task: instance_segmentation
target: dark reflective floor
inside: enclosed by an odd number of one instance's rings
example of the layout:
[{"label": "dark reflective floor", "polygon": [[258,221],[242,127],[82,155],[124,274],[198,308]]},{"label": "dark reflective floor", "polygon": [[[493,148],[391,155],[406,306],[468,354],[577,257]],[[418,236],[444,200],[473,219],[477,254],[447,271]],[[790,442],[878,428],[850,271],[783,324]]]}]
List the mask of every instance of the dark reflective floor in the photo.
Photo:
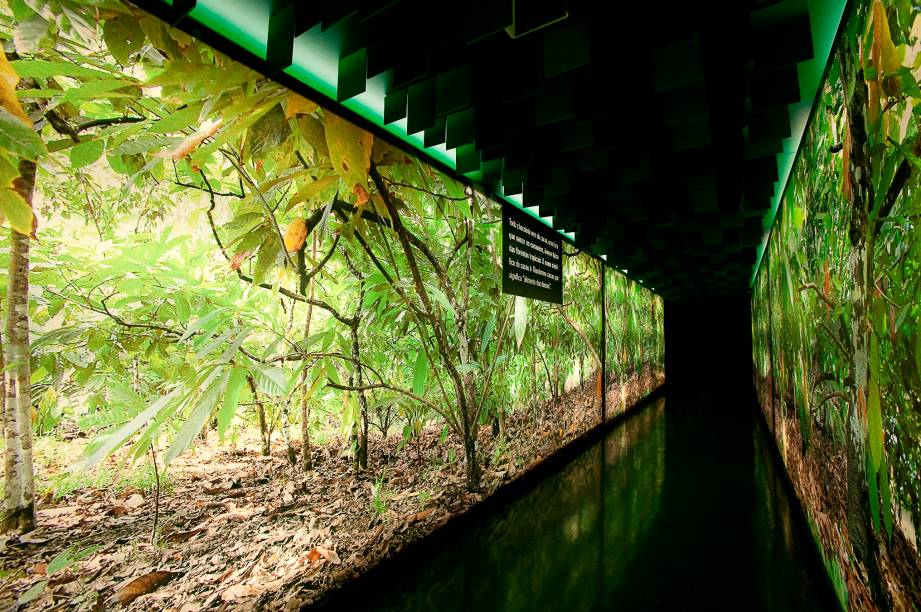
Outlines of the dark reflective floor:
[{"label": "dark reflective floor", "polygon": [[408,555],[328,603],[334,609],[399,610],[546,610],[671,609],[806,610],[834,609],[835,603],[804,526],[795,517],[771,455],[770,441],[748,405],[719,405],[707,400],[660,399],[614,428],[601,441],[492,516],[469,529],[452,534],[420,554]]}]

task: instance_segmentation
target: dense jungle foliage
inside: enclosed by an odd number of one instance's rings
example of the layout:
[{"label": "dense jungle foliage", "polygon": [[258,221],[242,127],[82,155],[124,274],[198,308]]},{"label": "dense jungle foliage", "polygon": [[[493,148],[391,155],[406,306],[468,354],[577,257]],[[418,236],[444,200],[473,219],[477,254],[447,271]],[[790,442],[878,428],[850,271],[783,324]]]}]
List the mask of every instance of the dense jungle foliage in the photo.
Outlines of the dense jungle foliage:
[{"label": "dense jungle foliage", "polygon": [[[355,469],[365,469],[372,440],[398,435],[407,449],[427,426],[463,442],[467,487],[477,490],[480,478],[477,433],[489,425],[505,440],[507,415],[573,393],[572,407],[601,417],[602,261],[566,246],[562,307],[500,294],[501,205],[128,4],[110,0],[14,0],[0,10],[0,212],[8,232],[0,249],[4,317],[5,529],[26,531],[34,525],[33,437],[86,436],[85,453],[68,471],[76,474],[115,461],[119,466],[148,461],[163,470],[185,450],[213,439],[232,442],[257,429],[264,454],[280,438],[290,462],[311,470],[313,445],[331,445],[353,457]],[[606,271],[608,379],[628,383],[645,371],[662,373],[662,300],[616,273]]]},{"label": "dense jungle foliage", "polygon": [[[817,531],[843,600],[850,595],[850,607],[874,605],[882,609],[918,606],[918,594],[897,592],[918,575],[918,539],[914,527],[921,513],[921,234],[918,229],[921,200],[917,178],[921,170],[919,130],[921,105],[921,14],[909,2],[858,2],[840,40],[789,184],[754,289],[753,306],[756,377],[763,406],[789,466],[796,464],[794,476],[813,520],[831,520]],[[840,482],[844,491],[815,496],[812,480],[830,489]],[[853,589],[855,583],[868,590],[869,603]],[[842,584],[841,575],[864,576]],[[907,542],[909,562],[899,561]]]}]

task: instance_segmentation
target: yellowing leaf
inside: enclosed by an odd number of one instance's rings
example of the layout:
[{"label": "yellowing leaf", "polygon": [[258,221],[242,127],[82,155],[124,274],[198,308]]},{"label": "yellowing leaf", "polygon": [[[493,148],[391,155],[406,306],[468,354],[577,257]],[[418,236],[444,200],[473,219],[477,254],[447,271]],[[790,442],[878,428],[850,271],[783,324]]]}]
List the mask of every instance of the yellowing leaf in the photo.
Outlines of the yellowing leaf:
[{"label": "yellowing leaf", "polygon": [[15,88],[19,81],[19,77],[7,59],[5,53],[0,48],[0,106],[19,119],[28,126],[32,128],[32,123],[20,104],[15,92]]},{"label": "yellowing leaf", "polygon": [[18,192],[11,188],[2,188],[0,191],[0,223],[7,221],[12,228],[21,234],[28,236],[33,234],[33,229],[34,216],[31,208]]},{"label": "yellowing leaf", "polygon": [[875,0],[873,7],[873,44],[871,52],[874,65],[877,69],[877,74],[881,77],[883,72],[893,72],[899,68],[901,60],[892,39],[886,12],[881,0]]},{"label": "yellowing leaf", "polygon": [[370,167],[370,159],[374,136],[330,112],[325,111],[325,132],[326,140],[334,170],[345,180],[346,184],[352,188],[356,185],[366,186]]},{"label": "yellowing leaf", "polygon": [[184,139],[172,150],[168,152],[161,152],[156,155],[159,157],[164,157],[176,160],[180,160],[186,157],[207,138],[213,136],[221,126],[223,121],[221,118],[214,121],[210,120],[205,121],[198,130]]},{"label": "yellowing leaf", "polygon": [[312,113],[318,108],[317,104],[293,92],[288,95],[285,107],[285,118],[287,119],[299,115],[308,115]]},{"label": "yellowing leaf", "polygon": [[367,191],[363,186],[359,184],[355,184],[353,191],[356,196],[356,205],[360,207],[364,207],[367,203],[369,201],[370,197]]}]

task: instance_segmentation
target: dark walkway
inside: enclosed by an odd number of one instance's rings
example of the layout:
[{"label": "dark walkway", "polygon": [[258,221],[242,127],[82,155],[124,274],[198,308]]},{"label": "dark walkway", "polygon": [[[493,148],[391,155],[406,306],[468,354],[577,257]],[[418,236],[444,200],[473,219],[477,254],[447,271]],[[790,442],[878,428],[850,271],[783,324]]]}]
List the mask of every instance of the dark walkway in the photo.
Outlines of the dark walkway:
[{"label": "dark walkway", "polygon": [[384,570],[357,583],[329,606],[336,609],[401,610],[558,610],[562,611],[676,609],[805,610],[835,609],[835,602],[804,525],[799,520],[776,470],[769,439],[747,404],[719,405],[710,400],[660,399],[610,431],[604,439],[486,519],[391,562]]}]

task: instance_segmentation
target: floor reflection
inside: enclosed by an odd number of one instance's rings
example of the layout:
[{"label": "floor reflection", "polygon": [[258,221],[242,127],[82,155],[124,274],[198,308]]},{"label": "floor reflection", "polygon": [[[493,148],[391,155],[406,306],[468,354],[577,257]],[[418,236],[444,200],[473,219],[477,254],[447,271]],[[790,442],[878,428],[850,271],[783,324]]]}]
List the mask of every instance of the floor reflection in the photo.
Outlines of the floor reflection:
[{"label": "floor reflection", "polygon": [[480,525],[457,534],[424,555],[407,556],[371,580],[367,580],[330,603],[330,608],[381,610],[543,610],[680,609],[701,604],[710,609],[816,610],[835,606],[802,524],[791,516],[791,507],[770,455],[770,443],[748,409],[705,400],[661,399],[613,429],[604,439]]}]

